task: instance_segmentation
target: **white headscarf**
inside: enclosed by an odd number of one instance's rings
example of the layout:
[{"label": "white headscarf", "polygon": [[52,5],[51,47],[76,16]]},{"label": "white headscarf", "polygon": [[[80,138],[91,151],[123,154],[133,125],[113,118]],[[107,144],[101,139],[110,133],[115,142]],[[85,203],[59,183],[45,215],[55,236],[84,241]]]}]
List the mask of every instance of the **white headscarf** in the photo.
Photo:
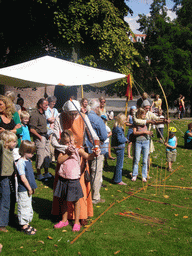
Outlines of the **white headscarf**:
[{"label": "white headscarf", "polygon": [[69,100],[66,102],[65,102],[62,108],[64,112],[76,111],[80,111],[80,104],[77,100],[73,100],[72,99],[73,103]]}]

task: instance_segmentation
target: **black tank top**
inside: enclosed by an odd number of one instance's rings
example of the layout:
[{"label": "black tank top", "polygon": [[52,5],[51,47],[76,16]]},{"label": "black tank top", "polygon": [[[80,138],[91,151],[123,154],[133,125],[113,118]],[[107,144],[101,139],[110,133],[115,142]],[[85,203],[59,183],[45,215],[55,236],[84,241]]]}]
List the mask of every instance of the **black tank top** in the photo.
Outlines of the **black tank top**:
[{"label": "black tank top", "polygon": [[0,127],[4,128],[6,130],[13,130],[16,125],[13,119],[11,119],[10,123],[7,124],[3,122],[3,121],[0,116]]}]

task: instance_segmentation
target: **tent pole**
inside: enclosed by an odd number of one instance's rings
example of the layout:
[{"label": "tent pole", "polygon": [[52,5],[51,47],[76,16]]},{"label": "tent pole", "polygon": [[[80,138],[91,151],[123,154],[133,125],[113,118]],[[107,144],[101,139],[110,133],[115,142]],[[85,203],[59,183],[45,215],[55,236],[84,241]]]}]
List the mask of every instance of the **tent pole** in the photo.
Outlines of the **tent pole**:
[{"label": "tent pole", "polygon": [[83,85],[81,85],[81,98],[84,98],[83,89]]},{"label": "tent pole", "polygon": [[[127,118],[128,106],[128,100],[129,102],[128,97],[126,97],[126,102],[125,111],[125,115]],[[126,127],[125,123],[124,126],[124,132],[126,128]]]}]

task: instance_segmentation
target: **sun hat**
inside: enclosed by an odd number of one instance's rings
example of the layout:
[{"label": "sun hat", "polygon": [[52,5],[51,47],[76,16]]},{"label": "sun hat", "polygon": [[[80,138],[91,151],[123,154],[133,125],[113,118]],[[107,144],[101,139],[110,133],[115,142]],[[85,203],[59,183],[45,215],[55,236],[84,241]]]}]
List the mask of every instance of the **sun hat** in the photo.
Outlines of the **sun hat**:
[{"label": "sun hat", "polygon": [[177,131],[175,127],[169,127],[169,132],[174,133]]}]

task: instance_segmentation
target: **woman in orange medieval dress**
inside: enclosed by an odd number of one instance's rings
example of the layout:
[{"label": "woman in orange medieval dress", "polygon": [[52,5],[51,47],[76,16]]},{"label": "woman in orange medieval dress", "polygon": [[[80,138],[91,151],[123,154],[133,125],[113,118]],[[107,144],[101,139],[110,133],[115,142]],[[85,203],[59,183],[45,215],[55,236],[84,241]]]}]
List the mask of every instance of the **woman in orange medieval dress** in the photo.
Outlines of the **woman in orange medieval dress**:
[{"label": "woman in orange medieval dress", "polygon": [[[56,119],[54,125],[54,131],[52,139],[52,145],[60,152],[65,153],[66,146],[59,144],[60,135],[63,130],[68,130],[72,131],[76,143],[76,147],[82,147],[85,143],[85,130],[87,125],[89,129],[88,129],[92,136],[95,141],[99,140],[98,136],[97,136],[92,127],[87,116],[82,113],[83,119],[79,113],[80,109],[80,105],[78,101],[73,100],[73,104],[70,100],[65,103],[63,107],[63,111]],[[80,199],[80,203],[81,207],[80,215],[81,225],[87,224],[86,223],[87,218],[93,216],[93,211],[91,191],[91,184],[85,180],[85,169],[89,172],[88,165],[84,159],[81,159],[81,171],[82,173],[80,179],[80,183],[83,191],[84,197]],[[61,215],[63,210],[63,206],[62,199],[54,196],[53,200],[52,211],[52,215],[57,216]],[[74,211],[73,207],[70,202],[68,205],[69,212],[68,219],[74,219]],[[53,190],[55,189],[57,183],[58,177],[57,170],[56,172]],[[56,170],[59,168],[58,164]]]}]

